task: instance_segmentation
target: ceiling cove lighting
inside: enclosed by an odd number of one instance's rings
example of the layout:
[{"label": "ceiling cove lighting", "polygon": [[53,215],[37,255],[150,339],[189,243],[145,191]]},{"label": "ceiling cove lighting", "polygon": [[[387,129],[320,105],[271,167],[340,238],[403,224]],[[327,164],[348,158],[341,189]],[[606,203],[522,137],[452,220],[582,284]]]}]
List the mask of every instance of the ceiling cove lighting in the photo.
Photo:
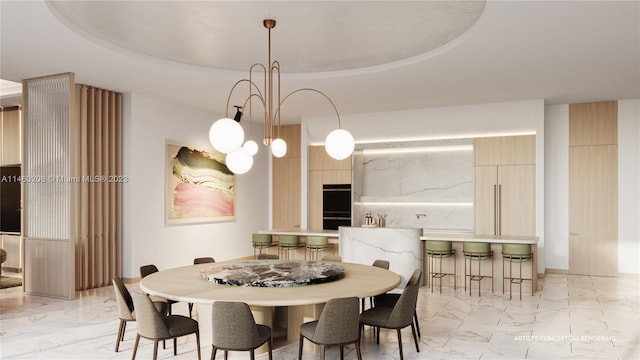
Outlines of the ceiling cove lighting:
[{"label": "ceiling cove lighting", "polygon": [[[338,161],[344,159],[352,154],[355,147],[355,140],[349,132],[341,128],[340,116],[334,103],[328,96],[319,90],[311,88],[301,88],[293,91],[281,98],[280,89],[280,63],[276,60],[271,61],[271,31],[276,25],[276,21],[272,19],[264,19],[263,24],[268,31],[268,67],[260,63],[252,64],[249,70],[249,78],[242,79],[236,82],[229,92],[226,105],[226,117],[215,122],[211,127],[209,133],[210,142],[215,149],[226,154],[227,167],[236,174],[241,174],[250,170],[253,162],[253,156],[258,152],[258,147],[255,141],[251,140],[245,141],[245,135],[240,120],[243,114],[241,110],[248,110],[250,123],[252,123],[253,108],[255,101],[260,105],[259,110],[264,118],[264,133],[263,144],[270,147],[272,155],[279,158],[284,156],[287,151],[287,143],[279,137],[281,106],[292,94],[304,91],[310,91],[321,95],[328,101],[335,111],[338,121],[338,128],[329,133],[325,140],[325,149],[330,156]],[[236,106],[236,114],[233,119],[229,119],[229,105],[233,92],[240,83],[247,83],[249,90],[242,106]]]},{"label": "ceiling cove lighting", "polygon": [[473,151],[473,144],[466,144],[464,145],[456,145],[434,146],[417,147],[395,148],[387,148],[367,149],[363,149],[362,153],[367,155],[376,154],[396,154],[419,153],[446,152],[465,151]]}]

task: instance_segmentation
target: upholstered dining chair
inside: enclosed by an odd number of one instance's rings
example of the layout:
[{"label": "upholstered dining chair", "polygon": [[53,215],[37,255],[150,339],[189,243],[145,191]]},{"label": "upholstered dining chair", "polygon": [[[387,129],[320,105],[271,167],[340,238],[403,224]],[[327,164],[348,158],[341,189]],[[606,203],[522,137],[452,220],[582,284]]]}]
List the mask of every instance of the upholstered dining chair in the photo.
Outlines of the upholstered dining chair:
[{"label": "upholstered dining chair", "polygon": [[[141,279],[144,278],[149,275],[155,273],[159,271],[157,267],[152,264],[148,264],[150,265],[144,265],[140,267],[140,273]],[[154,296],[150,296],[153,301],[163,301],[167,302],[168,306],[168,314],[171,315],[172,313],[172,305],[178,302],[176,301],[162,298]]]},{"label": "upholstered dining chair", "polygon": [[[201,257],[193,259],[193,263],[195,265],[211,263],[215,263],[215,261],[213,257]],[[188,303],[189,316],[191,319],[192,315],[192,312],[194,304],[192,303]]]},{"label": "upholstered dining chair", "polygon": [[[123,341],[126,328],[126,322],[135,321],[134,304],[130,293],[124,284],[121,278],[115,276],[112,280],[120,322],[115,348],[115,352],[119,352],[119,344]],[[153,302],[153,305],[161,316],[165,316],[168,311],[168,304],[162,301],[160,302]]]},{"label": "upholstered dining chair", "polygon": [[251,360],[255,360],[255,349],[267,343],[268,347],[269,359],[272,360],[272,348],[271,327],[264,325],[256,324],[252,313],[248,305],[242,302],[224,302],[218,301],[213,304],[212,315],[212,351],[211,360],[215,360],[216,353],[218,349],[223,350],[225,354],[224,358],[227,359],[228,351],[250,351],[250,356]]},{"label": "upholstered dining chair", "polygon": [[340,345],[340,359],[344,359],[344,345],[354,343],[358,360],[361,360],[361,355],[359,337],[360,337],[359,320],[359,305],[357,296],[356,297],[342,298],[332,299],[327,302],[320,316],[319,320],[305,323],[300,326],[300,334],[298,360],[302,359],[304,337],[313,343],[321,345],[320,352],[320,356],[321,360],[325,360],[325,351],[327,345]]},{"label": "upholstered dining chair", "polygon": [[[388,270],[390,266],[390,262],[386,260],[378,259],[372,263],[372,266],[382,268]],[[365,309],[365,298],[361,298],[361,303],[362,311],[366,310]],[[370,307],[373,307],[373,299],[371,296],[369,299]]]},{"label": "upholstered dining chair", "polygon": [[[385,294],[378,295],[374,297],[374,302],[376,306],[390,307],[390,308],[394,307],[398,300],[401,294],[399,293],[383,293]],[[405,288],[413,284],[420,284],[421,271],[417,270],[412,275],[407,282]],[[417,310],[414,309],[414,320],[417,333],[419,338],[421,335],[417,313]]]},{"label": "upholstered dining chair", "polygon": [[[360,314],[360,319],[361,331],[366,324],[374,327],[377,334],[376,338],[379,345],[379,334],[380,328],[396,329],[399,347],[400,359],[403,360],[403,353],[401,333],[401,329],[411,325],[413,337],[417,352],[419,352],[419,346],[413,319],[416,306],[419,287],[419,283],[417,282],[406,287],[393,307],[376,306],[367,310]],[[415,270],[420,273],[421,277],[421,270]]]},{"label": "upholstered dining chair", "polygon": [[199,328],[197,321],[188,317],[180,315],[175,315],[161,316],[155,309],[149,297],[145,294],[134,292],[132,296],[136,312],[137,332],[132,358],[135,359],[140,338],[143,337],[154,341],[154,347],[153,360],[157,359],[158,343],[161,340],[173,339],[174,355],[177,355],[177,338],[195,333],[198,359],[201,359]]},{"label": "upholstered dining chair", "polygon": [[276,254],[270,254],[262,253],[257,255],[257,259],[260,260],[275,260],[279,259],[279,256]]}]

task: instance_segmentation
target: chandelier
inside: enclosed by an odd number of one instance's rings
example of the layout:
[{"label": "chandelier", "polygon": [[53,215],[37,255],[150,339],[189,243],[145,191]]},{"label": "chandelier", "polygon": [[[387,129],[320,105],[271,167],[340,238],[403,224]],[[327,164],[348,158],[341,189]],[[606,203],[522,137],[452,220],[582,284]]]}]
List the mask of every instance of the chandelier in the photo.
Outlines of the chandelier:
[{"label": "chandelier", "polygon": [[[280,63],[276,60],[271,61],[271,30],[276,26],[276,21],[272,19],[264,19],[263,24],[268,31],[268,68],[260,63],[252,64],[249,70],[249,78],[242,79],[236,82],[229,92],[226,105],[226,117],[215,122],[211,127],[209,133],[210,142],[215,149],[225,154],[227,167],[236,174],[243,174],[250,170],[253,164],[253,156],[258,152],[258,146],[256,142],[250,139],[245,142],[245,134],[240,122],[244,112],[249,114],[249,120],[252,124],[254,102],[259,104],[258,111],[264,118],[264,133],[263,144],[269,147],[273,156],[279,158],[285,156],[287,149],[287,143],[279,137],[281,106],[292,95],[299,92],[308,91],[316,93],[325,98],[334,109],[338,122],[338,128],[330,132],[325,139],[325,148],[329,156],[337,160],[345,159],[351,155],[355,146],[354,138],[349,132],[341,128],[340,116],[334,103],[326,94],[319,90],[311,88],[301,88],[293,91],[281,98],[280,87]],[[248,94],[242,106],[235,106],[236,113],[233,119],[229,119],[229,108],[231,97],[238,85],[247,83],[249,89]]]}]

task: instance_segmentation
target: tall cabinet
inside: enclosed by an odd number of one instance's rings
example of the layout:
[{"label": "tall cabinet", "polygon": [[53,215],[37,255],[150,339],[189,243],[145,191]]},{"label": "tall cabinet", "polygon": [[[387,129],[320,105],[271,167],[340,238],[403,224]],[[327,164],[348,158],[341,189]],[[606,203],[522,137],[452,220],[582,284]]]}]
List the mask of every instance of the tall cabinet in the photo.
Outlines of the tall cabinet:
[{"label": "tall cabinet", "polygon": [[617,214],[618,204],[618,176],[617,113],[618,105],[616,101],[574,104],[569,105],[569,273],[574,274],[604,276],[617,276],[618,264],[618,218]]},{"label": "tall cabinet", "polygon": [[328,184],[352,184],[352,160],[351,156],[343,160],[336,160],[330,157],[326,152],[324,146],[309,146],[309,166],[308,189],[308,227],[311,229],[323,229],[323,185]]},{"label": "tall cabinet", "polygon": [[272,211],[273,215],[272,220],[272,228],[289,228],[300,227],[301,221],[301,217],[300,213],[301,207],[301,157],[300,124],[290,125],[281,126],[279,130],[279,135],[287,144],[287,152],[285,156],[281,158],[273,158],[272,167]]},{"label": "tall cabinet", "polygon": [[482,235],[504,235],[535,236],[535,135],[520,136],[488,137],[475,139],[475,194],[474,205],[475,233]]}]

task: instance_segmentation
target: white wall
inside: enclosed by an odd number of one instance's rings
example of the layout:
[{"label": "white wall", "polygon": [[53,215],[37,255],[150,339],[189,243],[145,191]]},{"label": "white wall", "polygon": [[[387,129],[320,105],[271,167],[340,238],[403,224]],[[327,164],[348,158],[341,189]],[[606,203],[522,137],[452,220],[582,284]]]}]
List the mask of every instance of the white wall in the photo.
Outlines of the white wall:
[{"label": "white wall", "polygon": [[[618,101],[618,270],[621,273],[640,274],[640,211],[640,99]],[[568,270],[568,250],[569,246],[568,233],[568,176],[569,114],[568,105],[547,106],[545,113],[545,164],[546,168],[545,185],[546,206],[545,213],[546,222],[545,233],[547,247],[545,251],[547,268],[554,269]]]},{"label": "white wall", "polygon": [[[139,266],[152,263],[162,269],[191,264],[194,257],[211,256],[219,261],[252,255],[251,233],[268,227],[268,158],[265,149],[261,148],[249,173],[236,177],[236,221],[186,225],[165,225],[165,173],[166,141],[173,141],[201,148],[211,148],[208,142],[208,130],[213,121],[219,119],[219,115],[135,94],[126,94],[124,100],[123,134],[124,138],[124,163],[123,172],[130,180],[123,190],[123,278],[134,278],[139,276]],[[261,138],[260,133],[253,138]]]}]

